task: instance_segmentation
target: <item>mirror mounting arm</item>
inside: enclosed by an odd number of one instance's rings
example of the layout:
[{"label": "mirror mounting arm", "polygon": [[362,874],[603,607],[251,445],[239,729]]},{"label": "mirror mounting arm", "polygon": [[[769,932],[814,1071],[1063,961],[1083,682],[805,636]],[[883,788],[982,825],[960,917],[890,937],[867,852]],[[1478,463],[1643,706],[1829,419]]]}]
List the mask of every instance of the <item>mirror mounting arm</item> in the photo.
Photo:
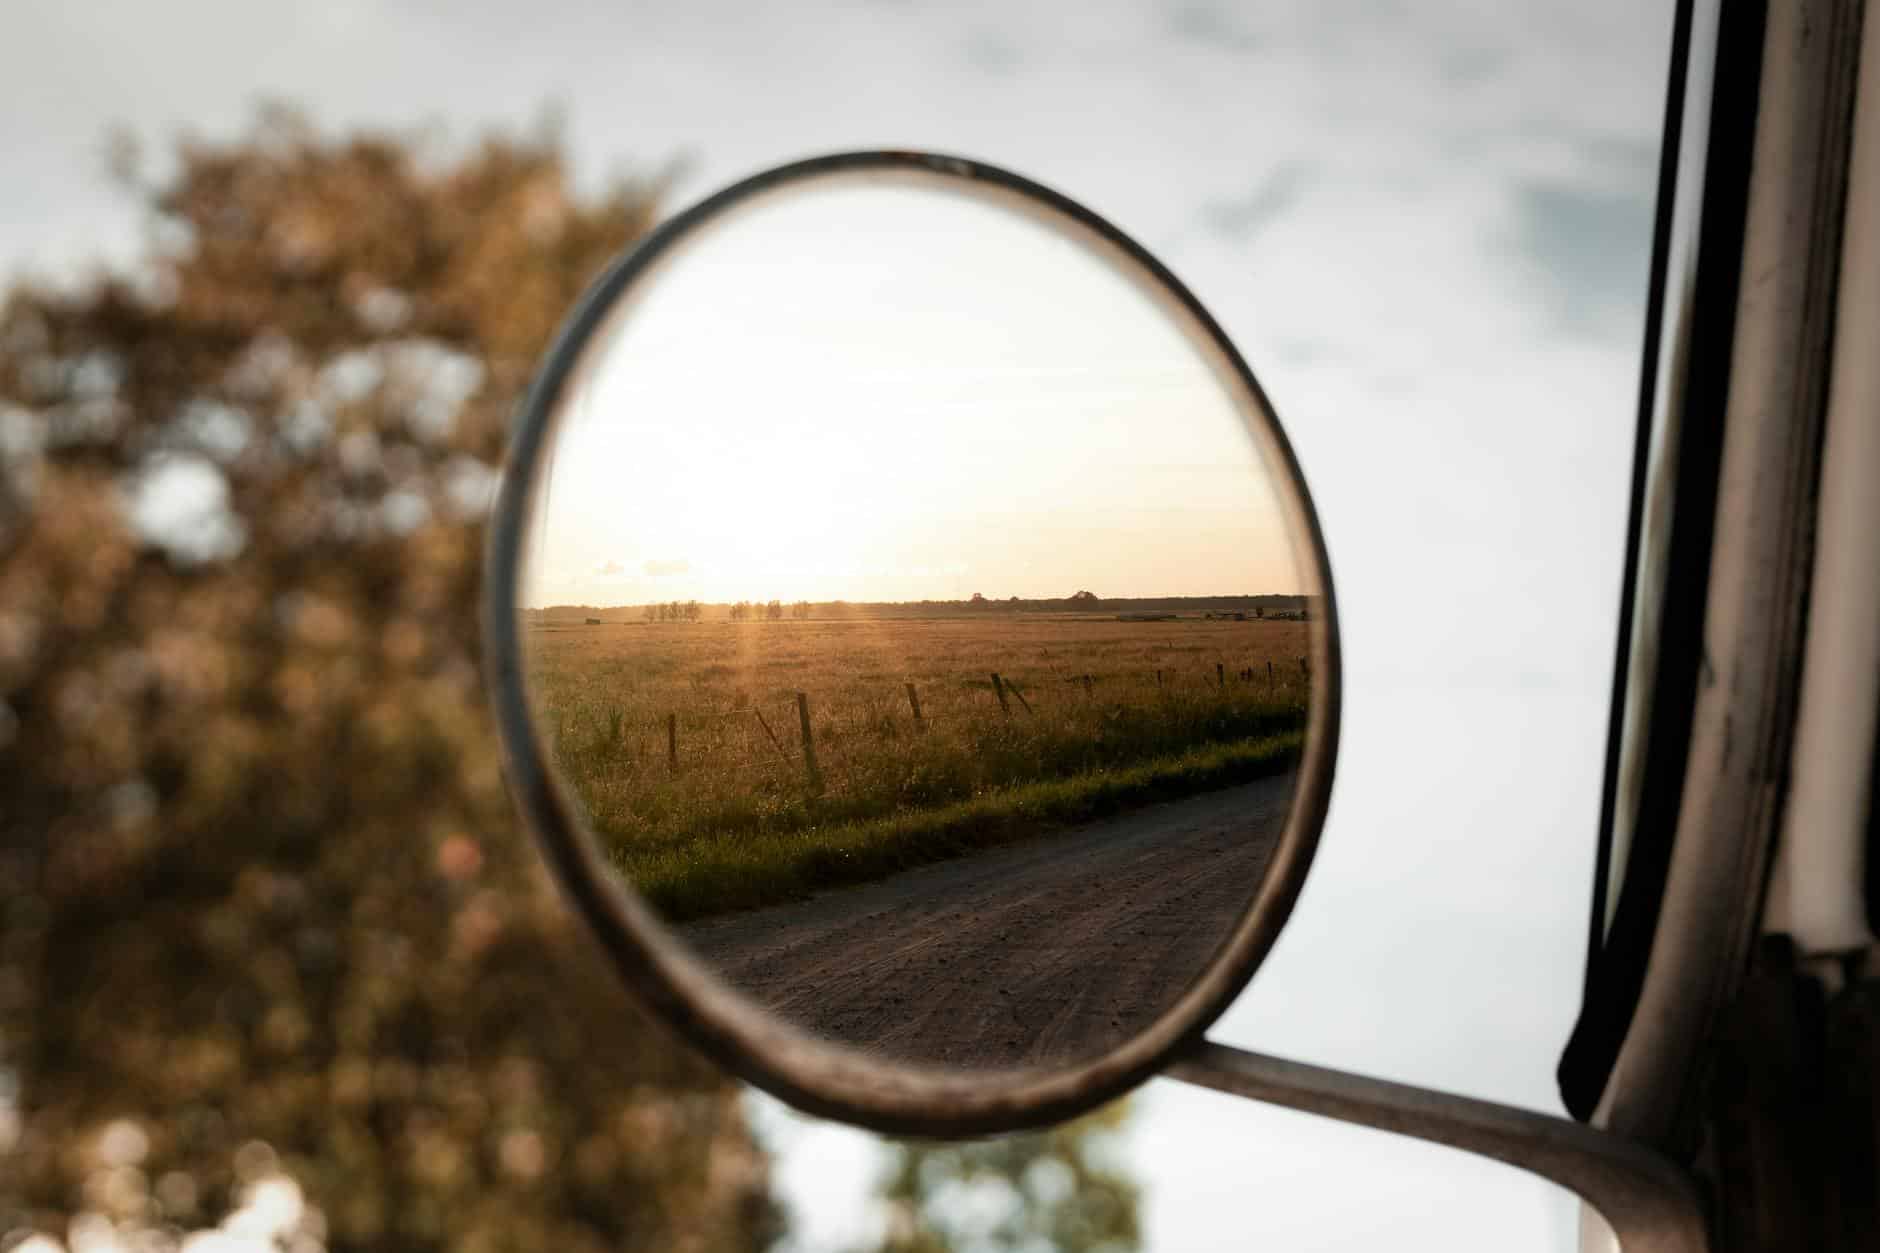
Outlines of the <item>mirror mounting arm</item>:
[{"label": "mirror mounting arm", "polygon": [[1667,1159],[1641,1145],[1583,1124],[1523,1109],[1301,1063],[1200,1040],[1165,1071],[1168,1076],[1204,1088],[1455,1148],[1526,1170],[1574,1192],[1603,1216],[1626,1253],[1705,1253],[1709,1249],[1703,1207],[1691,1180]]}]

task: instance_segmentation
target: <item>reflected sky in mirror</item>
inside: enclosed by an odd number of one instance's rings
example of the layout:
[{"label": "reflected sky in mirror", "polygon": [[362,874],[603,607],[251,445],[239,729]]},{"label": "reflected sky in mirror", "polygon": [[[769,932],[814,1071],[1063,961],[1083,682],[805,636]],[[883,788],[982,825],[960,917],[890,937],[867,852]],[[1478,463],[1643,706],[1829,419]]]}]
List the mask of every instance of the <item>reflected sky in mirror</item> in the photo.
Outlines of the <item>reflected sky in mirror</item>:
[{"label": "reflected sky in mirror", "polygon": [[1173,314],[1090,244],[1012,205],[939,184],[826,179],[763,197],[708,227],[663,260],[588,356],[579,390],[561,409],[523,605],[607,605],[670,599],[899,601],[1064,596],[1085,588],[1107,598],[1302,592],[1285,526],[1246,419]]}]

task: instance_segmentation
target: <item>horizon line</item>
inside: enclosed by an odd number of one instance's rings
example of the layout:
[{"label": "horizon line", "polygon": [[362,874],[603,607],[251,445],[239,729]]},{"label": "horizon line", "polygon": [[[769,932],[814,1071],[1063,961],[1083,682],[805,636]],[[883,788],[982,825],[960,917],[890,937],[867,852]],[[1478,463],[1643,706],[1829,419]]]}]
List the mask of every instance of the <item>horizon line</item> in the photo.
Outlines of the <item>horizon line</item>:
[{"label": "horizon line", "polygon": [[855,607],[876,606],[902,607],[928,605],[997,605],[1052,602],[1100,604],[1139,601],[1297,599],[1307,600],[1321,597],[1321,593],[1295,592],[1224,592],[1153,595],[1106,596],[1093,594],[1086,600],[1079,600],[1076,595],[987,597],[975,600],[970,597],[926,598],[915,600],[872,600],[781,598],[712,601],[689,598],[658,599],[602,604],[585,602],[561,601],[546,605],[520,606],[523,612],[542,612],[558,608],[583,609],[635,609],[660,605],[697,603],[701,608],[730,607],[740,604],[766,605],[773,600],[785,605],[835,606],[840,605]]}]

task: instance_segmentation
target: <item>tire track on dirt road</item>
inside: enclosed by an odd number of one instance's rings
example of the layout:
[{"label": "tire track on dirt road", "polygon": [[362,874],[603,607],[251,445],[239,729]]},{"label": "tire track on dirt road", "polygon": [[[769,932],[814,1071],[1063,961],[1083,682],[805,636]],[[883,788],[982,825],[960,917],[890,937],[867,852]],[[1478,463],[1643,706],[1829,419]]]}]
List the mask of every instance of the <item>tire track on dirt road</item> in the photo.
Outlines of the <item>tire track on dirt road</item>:
[{"label": "tire track on dirt road", "polygon": [[679,932],[725,980],[798,1026],[815,1034],[902,1061],[979,1069],[1043,1065],[1091,1056],[1135,1033],[1172,1003],[1204,968],[1262,880],[1283,824],[1294,780],[1287,775],[1154,806],[1010,847],[903,872],[870,884],[830,890],[803,901],[687,924]]}]

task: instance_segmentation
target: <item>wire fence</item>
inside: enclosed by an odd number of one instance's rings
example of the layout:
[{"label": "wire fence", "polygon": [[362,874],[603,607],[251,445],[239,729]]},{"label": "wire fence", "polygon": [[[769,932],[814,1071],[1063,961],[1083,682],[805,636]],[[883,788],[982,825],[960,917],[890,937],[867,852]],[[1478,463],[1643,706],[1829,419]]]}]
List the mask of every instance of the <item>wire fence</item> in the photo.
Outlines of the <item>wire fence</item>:
[{"label": "wire fence", "polygon": [[1270,658],[1235,665],[1224,659],[1203,668],[1168,666],[1135,672],[989,671],[950,683],[905,681],[868,689],[849,684],[833,695],[800,690],[731,694],[729,705],[715,708],[694,703],[662,710],[586,701],[583,711],[546,712],[564,766],[583,776],[608,776],[618,783],[706,775],[721,781],[736,779],[812,796],[840,795],[857,775],[878,773],[884,755],[916,759],[927,736],[968,736],[976,743],[1023,740],[1028,736],[1123,738],[1131,727],[1148,742],[1156,719],[1183,719],[1204,740],[1213,715],[1222,739],[1249,728],[1270,729],[1301,722],[1312,685],[1308,657],[1276,663]]}]

